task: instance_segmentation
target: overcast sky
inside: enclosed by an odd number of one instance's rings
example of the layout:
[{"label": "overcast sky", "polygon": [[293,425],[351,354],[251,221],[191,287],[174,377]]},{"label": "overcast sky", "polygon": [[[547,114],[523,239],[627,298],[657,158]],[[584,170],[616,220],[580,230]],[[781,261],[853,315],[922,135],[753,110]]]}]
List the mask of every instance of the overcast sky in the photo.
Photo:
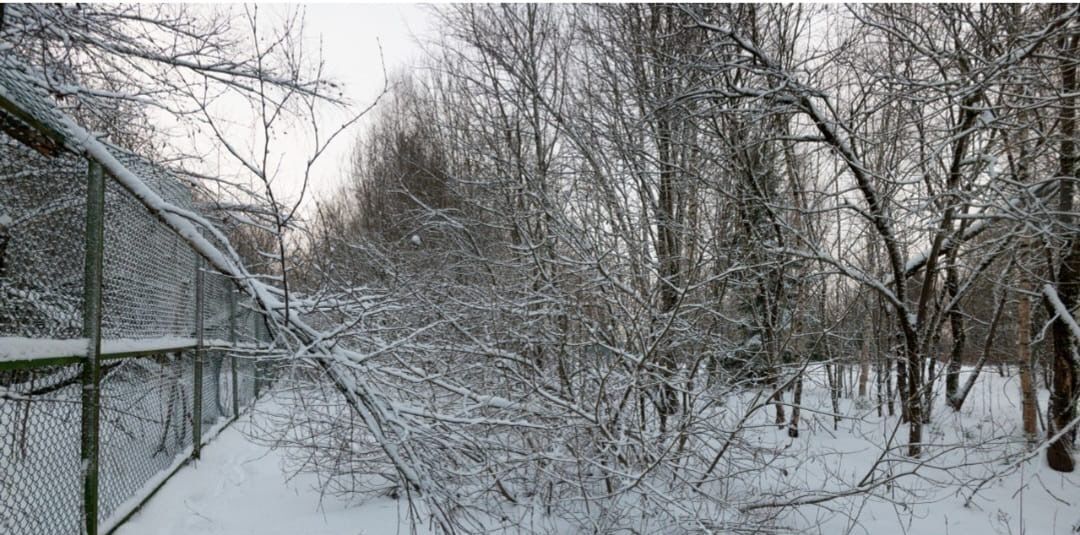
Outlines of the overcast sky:
[{"label": "overcast sky", "polygon": [[[314,52],[321,37],[323,54],[329,76],[344,84],[346,95],[358,109],[368,105],[384,87],[383,68],[380,61],[379,46],[380,41],[387,72],[400,70],[423,55],[418,41],[428,34],[432,17],[429,7],[412,4],[304,4],[307,46]],[[323,199],[335,191],[348,167],[348,155],[363,124],[358,124],[341,136],[316,165],[303,208],[309,214],[316,200]],[[302,180],[301,171],[307,154],[302,150],[284,151],[284,161],[275,185],[275,191],[293,200],[298,196]],[[347,118],[345,114],[324,114],[320,119],[321,129],[325,132],[334,130]],[[282,151],[292,148],[282,144]]]}]

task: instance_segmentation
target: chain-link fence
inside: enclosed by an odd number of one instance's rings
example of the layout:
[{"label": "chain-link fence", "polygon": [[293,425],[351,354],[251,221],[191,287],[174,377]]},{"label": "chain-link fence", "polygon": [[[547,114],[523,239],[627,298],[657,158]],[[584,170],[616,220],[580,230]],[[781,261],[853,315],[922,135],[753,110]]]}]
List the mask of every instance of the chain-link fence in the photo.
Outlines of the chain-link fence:
[{"label": "chain-link fence", "polygon": [[[194,417],[201,423],[201,443],[255,400],[255,360],[220,350],[205,351],[201,368],[201,391],[195,391],[196,350],[190,350],[106,360],[102,367],[100,426],[100,481],[98,517],[103,527],[111,527],[129,513],[160,482],[193,453]],[[0,534],[75,534],[83,531],[83,497],[80,450],[82,367],[81,363],[0,370]]]},{"label": "chain-link fence", "polygon": [[[0,186],[0,534],[40,535],[108,532],[131,513],[213,435],[255,401],[259,385],[257,358],[269,344],[270,333],[264,318],[233,277],[213,270],[182,236],[151,213],[130,187],[110,178],[98,162],[64,140],[66,120],[21,67],[0,56],[0,131]],[[172,174],[134,155],[109,146],[111,155],[169,205],[194,213],[192,191]]]}]

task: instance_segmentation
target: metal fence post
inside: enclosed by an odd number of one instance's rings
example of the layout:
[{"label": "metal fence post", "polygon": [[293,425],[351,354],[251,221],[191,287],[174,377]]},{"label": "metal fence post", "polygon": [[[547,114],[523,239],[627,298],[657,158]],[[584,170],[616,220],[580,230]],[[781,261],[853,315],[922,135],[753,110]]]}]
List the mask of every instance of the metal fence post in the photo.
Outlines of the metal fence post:
[{"label": "metal fence post", "polygon": [[203,320],[204,298],[204,274],[203,269],[204,259],[200,256],[196,265],[196,316],[195,320],[196,336],[196,346],[194,358],[193,397],[194,401],[193,408],[193,451],[191,456],[195,459],[199,459],[201,454],[202,422],[203,384],[204,324]]},{"label": "metal fence post", "polygon": [[236,325],[236,310],[237,308],[235,288],[230,287],[228,304],[229,308],[229,341],[233,349],[230,360],[232,384],[233,412],[234,419],[239,417],[240,406],[239,404],[238,373],[237,369],[238,363],[238,359],[235,353],[237,340]]},{"label": "metal fence post", "polygon": [[104,221],[104,203],[105,181],[102,166],[96,160],[88,159],[86,210],[86,225],[83,306],[83,336],[88,339],[88,348],[82,371],[81,428],[81,448],[83,495],[83,508],[85,531],[87,535],[98,535],[99,464],[100,431],[100,372]]}]

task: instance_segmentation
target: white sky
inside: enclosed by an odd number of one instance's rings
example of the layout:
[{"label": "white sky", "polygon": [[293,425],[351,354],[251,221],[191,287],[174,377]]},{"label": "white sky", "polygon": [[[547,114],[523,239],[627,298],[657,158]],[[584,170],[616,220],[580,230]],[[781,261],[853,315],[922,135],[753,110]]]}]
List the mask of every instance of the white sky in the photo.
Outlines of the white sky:
[{"label": "white sky", "polygon": [[[417,41],[424,38],[430,30],[430,8],[414,4],[306,4],[306,36],[310,39],[322,38],[322,49],[330,77],[344,83],[347,97],[359,108],[367,106],[382,89],[384,84],[383,72],[379,54],[380,43],[388,74],[403,67],[421,56],[421,48]],[[323,198],[337,187],[348,167],[347,160],[357,134],[361,130],[355,126],[338,139],[319,164],[311,185],[313,198]],[[284,176],[285,188],[298,188],[299,184]],[[327,119],[327,130],[341,123]]]},{"label": "white sky", "polygon": [[[305,52],[313,59],[320,46],[325,65],[324,75],[342,84],[345,98],[352,102],[353,110],[337,113],[322,113],[319,117],[321,135],[325,136],[339,128],[342,123],[371,103],[384,87],[383,59],[387,74],[391,75],[422,57],[420,41],[430,36],[432,16],[430,7],[413,4],[339,4],[318,3],[300,5],[305,14]],[[316,202],[326,198],[337,190],[349,168],[349,154],[364,125],[362,120],[340,135],[315,164],[301,208],[301,214],[311,214]],[[289,206],[298,199],[303,181],[303,168],[311,152],[310,129],[296,129],[272,144],[272,160],[281,159],[273,184],[275,195]],[[227,176],[240,166],[217,147],[203,145],[213,140],[204,136],[202,151],[202,165],[207,172]],[[258,144],[252,124],[238,118],[227,126],[227,137],[232,145],[248,149]],[[293,10],[296,5],[259,6],[261,21]]]}]

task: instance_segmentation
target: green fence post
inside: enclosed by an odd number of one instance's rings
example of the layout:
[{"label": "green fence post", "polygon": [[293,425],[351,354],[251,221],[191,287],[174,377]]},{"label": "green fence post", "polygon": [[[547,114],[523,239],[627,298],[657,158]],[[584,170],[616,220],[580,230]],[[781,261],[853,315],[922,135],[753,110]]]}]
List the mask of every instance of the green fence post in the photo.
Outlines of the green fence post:
[{"label": "green fence post", "polygon": [[82,465],[84,523],[86,535],[98,535],[99,466],[100,428],[100,370],[104,223],[104,203],[105,181],[102,166],[96,161],[89,158],[87,178],[85,254],[83,299],[83,336],[88,339],[88,348],[82,371],[81,428],[81,445],[80,449]]},{"label": "green fence post", "polygon": [[240,409],[239,403],[238,374],[237,368],[238,364],[238,360],[235,353],[237,340],[236,327],[236,290],[230,286],[228,307],[229,305],[229,340],[230,344],[233,348],[230,361],[232,382],[233,414],[234,418],[238,418]]},{"label": "green fence post", "polygon": [[204,325],[203,319],[204,299],[204,283],[203,260],[200,256],[196,265],[196,345],[194,358],[193,397],[193,450],[192,457],[199,460],[201,453],[202,423],[203,383]]}]

